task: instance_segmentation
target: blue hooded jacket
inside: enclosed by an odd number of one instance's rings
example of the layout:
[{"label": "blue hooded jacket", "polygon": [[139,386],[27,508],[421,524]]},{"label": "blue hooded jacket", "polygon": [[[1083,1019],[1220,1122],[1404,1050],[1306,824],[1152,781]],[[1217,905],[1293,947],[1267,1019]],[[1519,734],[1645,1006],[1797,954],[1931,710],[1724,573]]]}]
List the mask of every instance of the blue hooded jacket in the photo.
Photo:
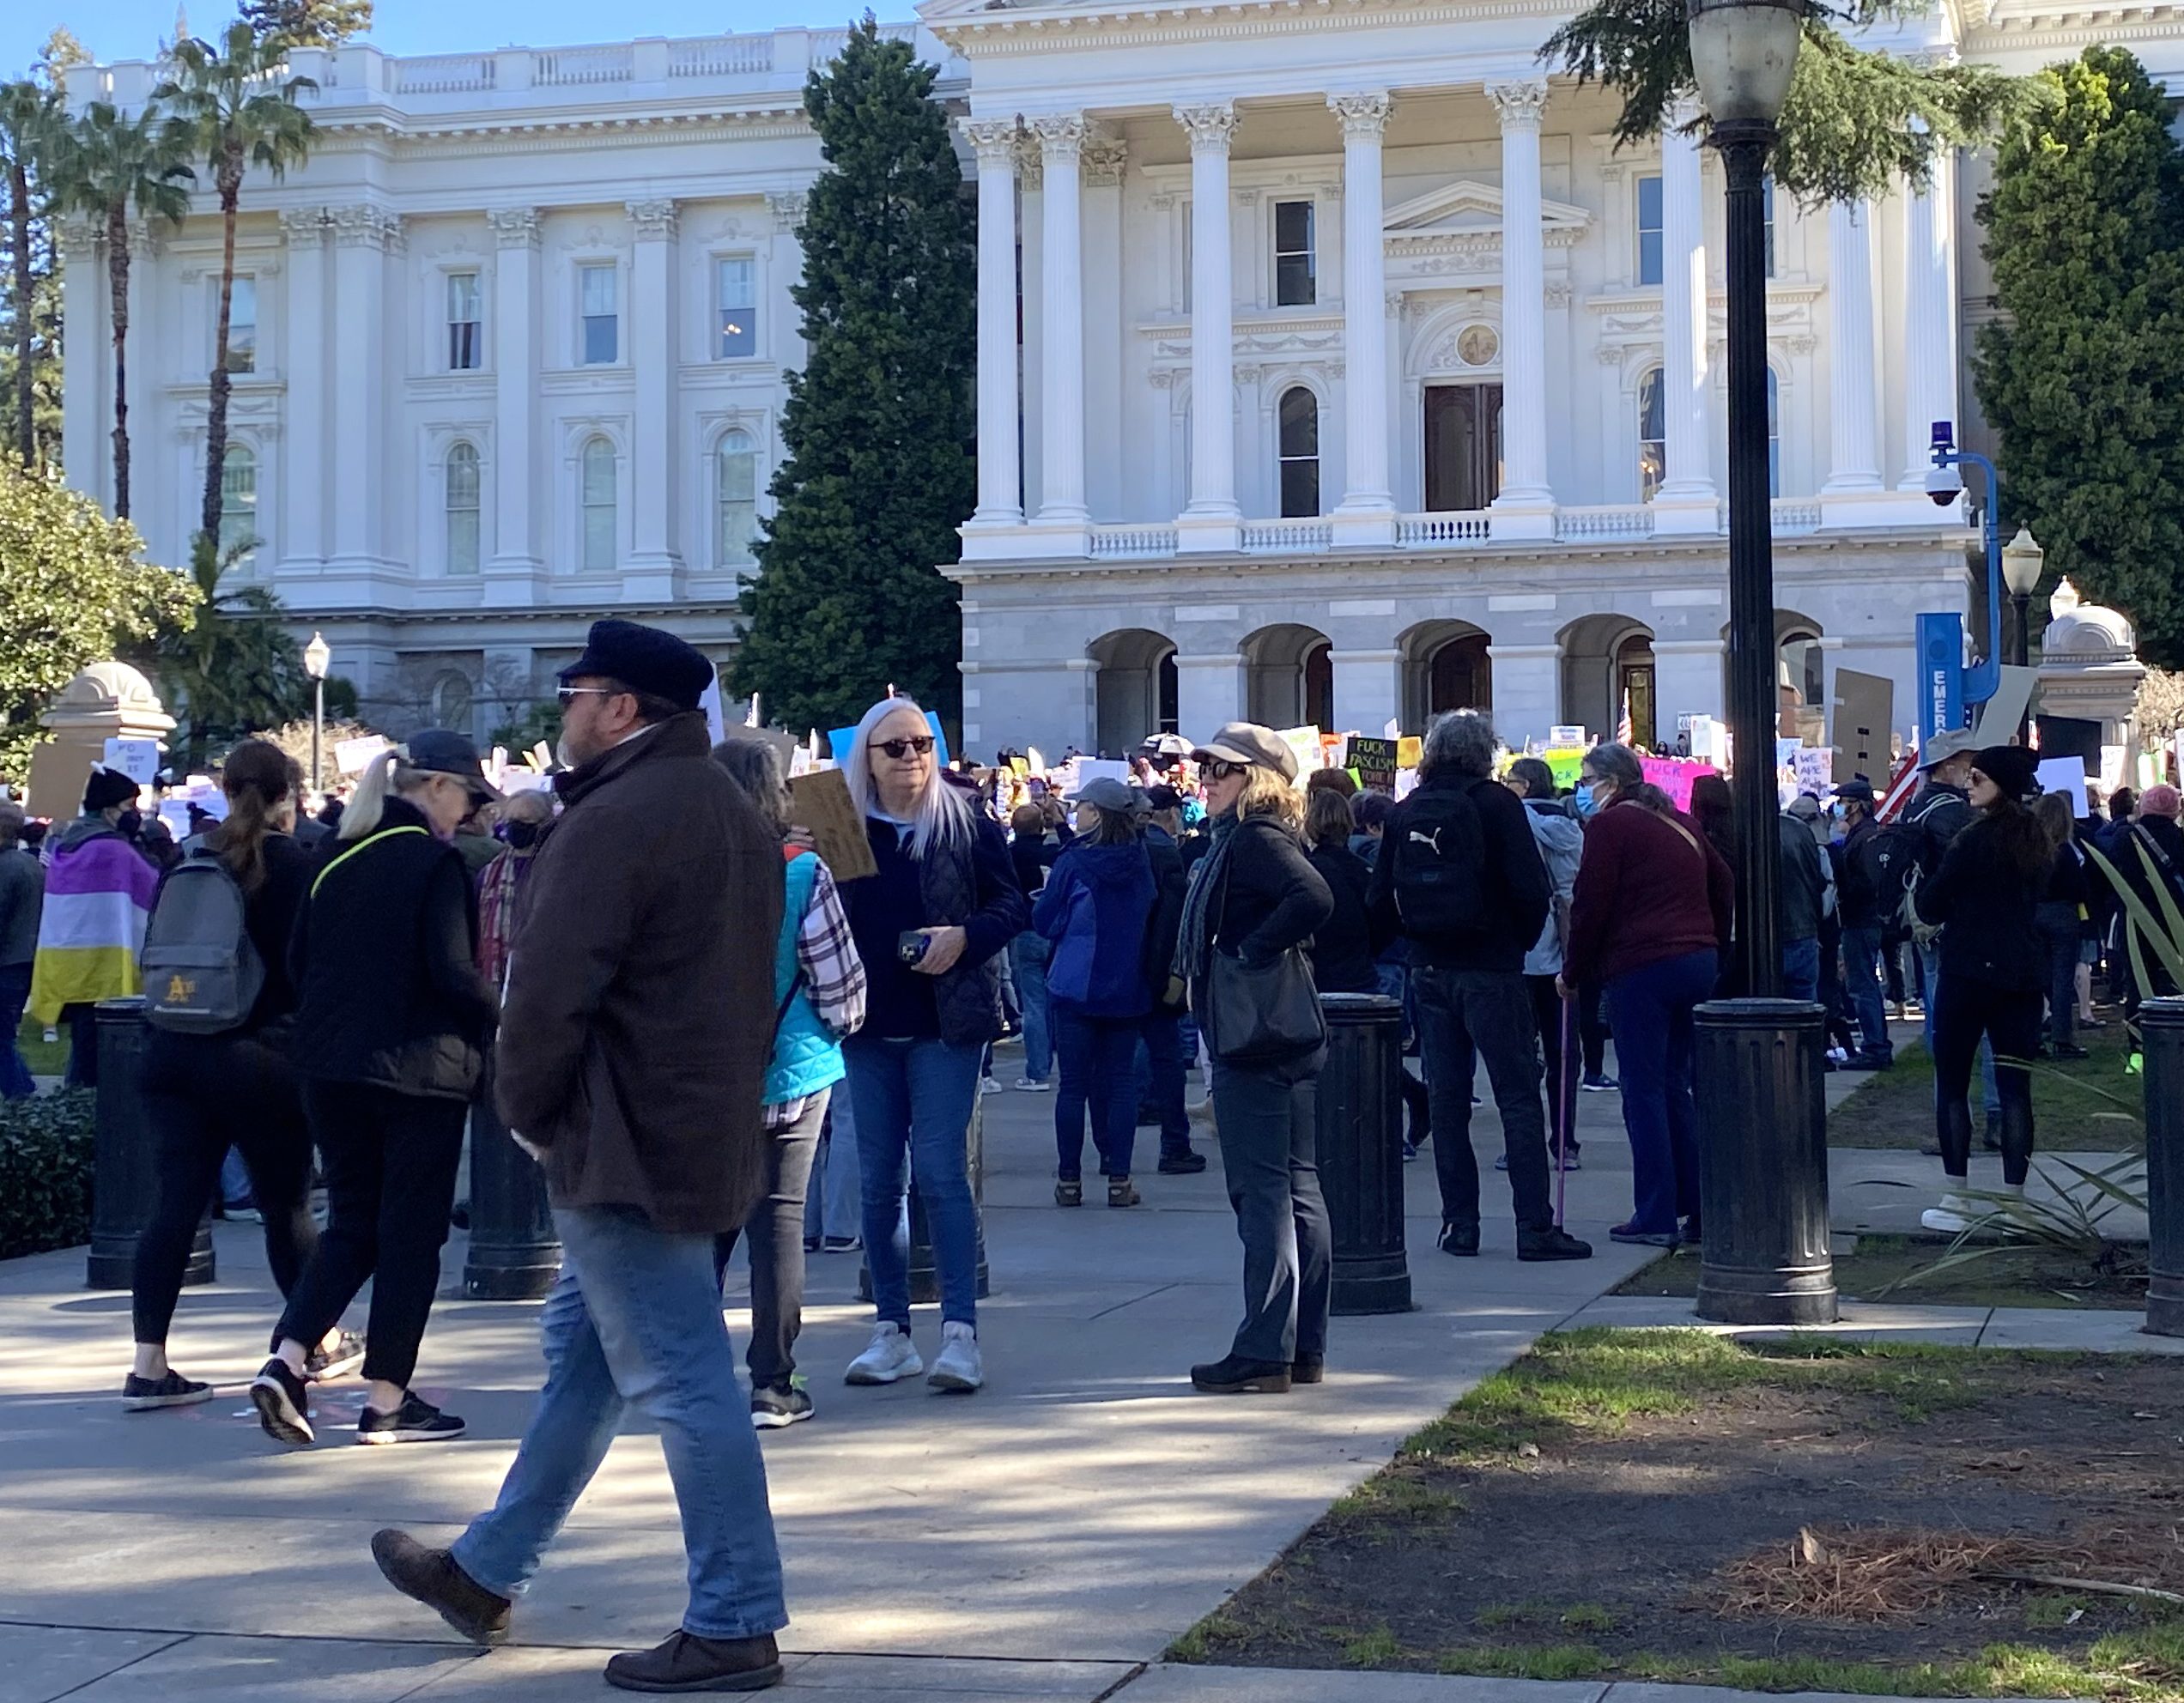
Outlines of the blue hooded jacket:
[{"label": "blue hooded jacket", "polygon": [[1144,936],[1156,900],[1156,885],[1148,853],[1140,843],[1095,845],[1079,839],[1066,848],[1057,860],[1034,906],[1033,927],[1054,945],[1046,975],[1049,997],[1095,1017],[1140,1016],[1150,1009],[1150,991],[1144,966]]}]

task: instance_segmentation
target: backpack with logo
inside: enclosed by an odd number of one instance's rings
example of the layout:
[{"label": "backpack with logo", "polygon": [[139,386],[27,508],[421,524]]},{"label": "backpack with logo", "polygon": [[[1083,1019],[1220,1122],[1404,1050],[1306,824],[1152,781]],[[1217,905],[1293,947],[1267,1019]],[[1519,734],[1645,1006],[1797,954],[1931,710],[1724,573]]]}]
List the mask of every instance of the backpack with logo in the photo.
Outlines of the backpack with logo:
[{"label": "backpack with logo", "polygon": [[1882,823],[1859,838],[1850,847],[1850,865],[1859,883],[1873,893],[1876,915],[1884,927],[1899,920],[1920,870],[1918,830],[1898,821]]},{"label": "backpack with logo", "polygon": [[206,1035],[232,1032],[247,1021],[264,983],[264,967],[246,927],[246,899],[241,887],[215,851],[200,839],[191,841],[183,860],[167,873],[146,929],[140,960],[149,1024],[176,1033]]},{"label": "backpack with logo", "polygon": [[1491,921],[1491,904],[1485,888],[1486,861],[1483,822],[1471,793],[1479,781],[1456,787],[1422,786],[1411,793],[1386,838],[1398,839],[1392,888],[1396,907],[1405,933],[1427,942],[1465,941],[1485,933]]}]

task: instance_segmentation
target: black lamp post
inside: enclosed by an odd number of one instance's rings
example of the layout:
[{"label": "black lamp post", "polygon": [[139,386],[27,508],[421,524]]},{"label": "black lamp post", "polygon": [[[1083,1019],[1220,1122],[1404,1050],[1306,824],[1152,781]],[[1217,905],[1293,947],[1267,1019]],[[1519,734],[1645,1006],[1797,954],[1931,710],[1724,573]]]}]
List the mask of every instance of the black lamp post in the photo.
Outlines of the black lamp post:
[{"label": "black lamp post", "polygon": [[316,631],[302,653],[306,672],[314,683],[314,703],[311,781],[313,792],[322,791],[322,754],[324,727],[324,684],[331,663],[331,651],[320,633]]},{"label": "black lamp post", "polygon": [[[2029,667],[2029,602],[2040,580],[2045,554],[2026,528],[2022,527],[2000,553],[2002,579],[2010,597],[2016,621],[2011,644],[2011,659],[2014,667]],[[2019,744],[2029,743],[2029,705],[2021,718],[2017,736]]]}]

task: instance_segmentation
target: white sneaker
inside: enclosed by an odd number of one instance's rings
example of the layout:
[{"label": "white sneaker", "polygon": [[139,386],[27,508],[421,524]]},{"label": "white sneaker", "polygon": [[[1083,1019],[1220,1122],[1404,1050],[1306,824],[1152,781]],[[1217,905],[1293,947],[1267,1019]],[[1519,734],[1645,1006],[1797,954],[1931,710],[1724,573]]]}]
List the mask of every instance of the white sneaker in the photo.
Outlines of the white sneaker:
[{"label": "white sneaker", "polygon": [[1926,1229],[1944,1233],[1959,1234],[1971,1227],[1971,1203],[1954,1193],[1944,1193],[1938,1208],[1928,1209],[1922,1214],[1921,1223]]},{"label": "white sneaker", "polygon": [[846,1373],[846,1383],[869,1385],[885,1385],[915,1376],[924,1370],[924,1363],[909,1333],[891,1322],[883,1321],[876,1325],[869,1347],[852,1361]]},{"label": "white sneaker", "polygon": [[955,1320],[943,1324],[943,1342],[927,1381],[934,1387],[945,1391],[968,1392],[977,1391],[983,1384],[982,1362],[974,1325]]},{"label": "white sneaker", "polygon": [[1018,1080],[1012,1086],[1018,1091],[1038,1093],[1051,1092],[1053,1086],[1051,1081],[1035,1081],[1026,1076]]},{"label": "white sneaker", "polygon": [[990,1076],[985,1076],[980,1078],[980,1093],[983,1095],[997,1094],[1003,1091],[1000,1084],[997,1080]]}]

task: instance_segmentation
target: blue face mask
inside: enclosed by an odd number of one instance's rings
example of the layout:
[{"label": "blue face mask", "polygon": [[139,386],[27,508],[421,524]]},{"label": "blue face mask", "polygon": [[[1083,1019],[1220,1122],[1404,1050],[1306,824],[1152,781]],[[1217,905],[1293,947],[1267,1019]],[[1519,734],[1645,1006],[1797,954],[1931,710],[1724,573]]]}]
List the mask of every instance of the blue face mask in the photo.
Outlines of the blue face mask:
[{"label": "blue face mask", "polygon": [[1588,783],[1580,782],[1574,790],[1572,798],[1574,813],[1580,820],[1588,818],[1594,815],[1597,808],[1592,786]]}]

